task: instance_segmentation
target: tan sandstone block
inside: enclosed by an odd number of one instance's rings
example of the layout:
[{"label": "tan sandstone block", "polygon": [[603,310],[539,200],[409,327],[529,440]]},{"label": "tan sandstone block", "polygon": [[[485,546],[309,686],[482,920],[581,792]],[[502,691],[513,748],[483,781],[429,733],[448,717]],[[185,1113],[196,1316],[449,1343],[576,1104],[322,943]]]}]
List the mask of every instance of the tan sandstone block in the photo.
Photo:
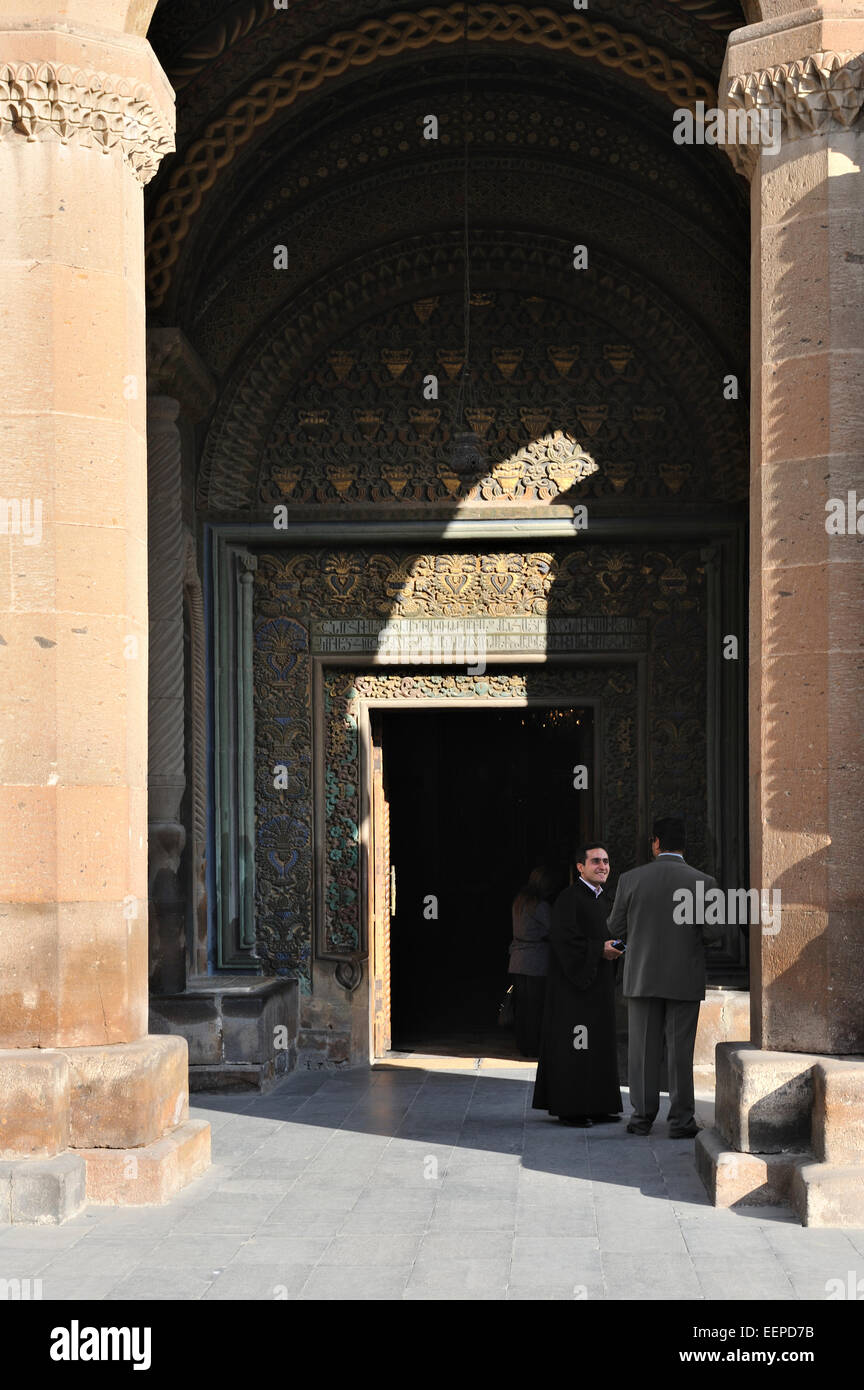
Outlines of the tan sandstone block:
[{"label": "tan sandstone block", "polygon": [[831,7],[804,6],[801,0],[743,0],[748,27],[732,30],[720,85],[723,90],[725,76],[752,72],[788,63],[815,53],[847,50],[855,53],[864,51],[864,25],[857,5],[848,6],[848,0],[841,0]]},{"label": "tan sandstone block", "polygon": [[764,363],[761,372],[761,384],[763,404],[762,433],[762,448],[764,460],[772,462],[788,459],[811,458],[843,445],[832,440],[830,402],[833,379],[829,354],[821,353]]},{"label": "tan sandstone block", "polygon": [[[125,530],[115,527],[62,524],[57,529],[55,568],[56,578],[55,600],[58,613],[74,614],[83,618],[96,615],[106,617],[124,617],[128,611],[129,597],[128,555],[129,545]],[[136,565],[132,580],[132,593],[140,594],[140,565]]]},{"label": "tan sandstone block", "polygon": [[118,195],[122,174],[108,157],[87,160],[87,197],[81,198],[83,150],[54,148],[47,143],[35,142],[27,151],[28,157],[15,164],[16,216],[0,219],[0,261],[20,262],[30,267],[57,259],[63,249],[67,263],[74,269],[91,269],[123,277],[126,265],[124,238],[124,199]]},{"label": "tan sandstone block", "polygon": [[56,1037],[57,1007],[56,989],[57,973],[57,905],[50,902],[0,904],[0,1048],[34,1048],[51,1046]]},{"label": "tan sandstone block", "polygon": [[[147,1034],[146,907],[140,901],[60,903],[58,910],[57,979],[56,987],[58,1017],[57,1034],[51,1045],[69,1047],[100,1046],[134,1042]],[[138,914],[134,917],[123,916],[132,910]]]},{"label": "tan sandstone block", "polygon": [[767,1050],[748,1044],[719,1044],[716,1053],[716,1127],[728,1147],[738,1152],[764,1155],[785,1152],[805,1153],[809,1150],[812,1101],[812,1068],[816,1059],[811,1055]]},{"label": "tan sandstone block", "polygon": [[58,846],[57,863],[57,895],[60,902],[111,901],[121,900],[127,892],[126,857],[129,829],[128,789],[124,786],[90,786],[58,785],[56,790]]},{"label": "tan sandstone block", "polygon": [[[827,560],[856,563],[857,547],[855,538],[830,537],[825,528],[827,502],[832,498],[846,498],[848,491],[855,490],[863,496],[861,455],[833,453],[816,459],[785,460],[765,464],[757,471],[755,483],[762,499],[762,530],[758,537],[759,555],[753,558],[760,573],[760,589],[769,577],[760,571],[823,563]],[[754,611],[758,623],[761,610],[758,605]]]},{"label": "tan sandstone block", "polygon": [[794,1176],[791,1188],[791,1200],[805,1226],[827,1228],[850,1227],[859,1228],[864,1226],[864,1165],[813,1163],[801,1166]]},{"label": "tan sandstone block", "polygon": [[[4,535],[0,537],[0,636],[2,636],[3,617],[11,607],[11,596],[12,592],[11,583],[11,537]],[[9,496],[9,489],[5,489],[5,495]]]},{"label": "tan sandstone block", "polygon": [[831,291],[832,269],[823,196],[820,207],[807,216],[797,211],[793,219],[762,227],[762,253],[760,266],[762,326],[761,361],[778,364],[790,358],[809,357],[831,345]]},{"label": "tan sandstone block", "polygon": [[[130,522],[126,500],[126,478],[129,467],[128,450],[131,433],[127,421],[109,420],[97,422],[68,416],[54,417],[54,444],[53,479],[55,516],[61,522],[123,527]],[[140,512],[132,519],[140,526]]]},{"label": "tan sandstone block", "polygon": [[[0,496],[41,497],[44,517],[57,523],[123,527],[132,523],[143,541],[146,528],[146,465],[142,484],[141,476],[143,449],[140,435],[127,420],[99,420],[43,412],[25,416],[4,414],[0,400]],[[135,502],[134,516],[129,514],[127,490]],[[145,387],[142,381],[138,387],[143,394]]]},{"label": "tan sandstone block", "polygon": [[[830,814],[830,799],[823,765],[814,769],[800,768],[770,768],[761,785],[762,794],[756,812],[760,821],[764,819],[766,827],[764,833],[765,846],[760,844],[760,860],[751,863],[751,879],[754,884],[768,885],[766,861],[775,866],[782,863],[786,869],[796,860],[807,859],[820,851],[829,832]],[[800,842],[790,837],[788,832],[806,835]]]},{"label": "tan sandstone block", "polygon": [[4,899],[8,902],[47,902],[54,897],[57,871],[56,822],[57,787],[51,786],[19,786],[0,786],[0,824],[8,828],[0,837],[0,882]]},{"label": "tan sandstone block", "polygon": [[761,1045],[769,1049],[784,1049],[789,1057],[799,1053],[832,1055],[864,1048],[864,1017],[861,1010],[861,984],[856,972],[850,969],[850,959],[855,960],[854,951],[844,958],[835,948],[834,937],[842,938],[850,913],[834,908],[814,910],[792,904],[783,914],[783,929],[778,937],[763,939],[761,967],[762,993]]},{"label": "tan sandstone block", "polygon": [[90,1149],[79,1150],[85,1160],[87,1168],[87,1197],[92,1203],[119,1205],[158,1205],[168,1201],[177,1191],[203,1173],[210,1164],[210,1124],[204,1121],[188,1120],[175,1131],[152,1144],[131,1150]]},{"label": "tan sandstone block", "polygon": [[833,906],[829,915],[827,955],[829,986],[830,1010],[824,1010],[823,1042],[819,1045],[822,1052],[839,1059],[864,1055],[864,980],[860,971],[849,965],[864,958],[864,918],[859,901],[849,906]]},{"label": "tan sandstone block", "polygon": [[[33,265],[16,262],[0,263],[0,296],[6,348],[0,347],[0,363],[4,377],[4,408],[10,413],[46,413],[50,410],[104,418],[125,418],[121,412],[110,388],[117,374],[118,326],[124,320],[123,283],[113,277],[109,292],[107,277],[91,276],[68,266],[48,263]],[[21,341],[8,337],[10,326],[16,323],[28,323],[28,334],[23,345],[23,361],[15,361],[22,351]],[[111,316],[121,315],[112,325]]]},{"label": "tan sandstone block", "polygon": [[63,692],[70,697],[57,701],[58,773],[63,784],[87,786],[98,782],[116,790],[128,781],[127,756],[130,723],[137,715],[146,685],[146,655],[142,658],[143,645],[136,625],[125,618],[91,615],[65,615],[57,619],[58,644],[62,651]]},{"label": "tan sandstone block", "polygon": [[763,577],[763,619],[770,635],[772,657],[800,656],[826,650],[828,635],[826,616],[833,578],[830,565],[823,563],[813,565],[793,564],[775,568]]},{"label": "tan sandstone block", "polygon": [[[779,156],[762,159],[758,185],[754,182],[754,204],[758,207],[760,238],[755,244],[758,268],[760,240],[787,226],[793,229],[798,222],[820,217],[824,214],[828,200],[826,184],[829,167],[829,150],[823,141],[806,144],[799,141],[782,143]],[[776,253],[774,268],[783,267],[785,246],[782,241],[772,240],[770,244]]]},{"label": "tan sandstone block", "polygon": [[[832,649],[829,654],[831,682],[829,687],[827,716],[830,730],[829,766],[835,768],[861,768],[864,764],[864,735],[862,690],[864,686],[864,651],[854,650],[859,640],[851,626],[848,637],[844,633],[839,614],[844,608],[852,620],[857,606],[857,596],[838,592],[844,586],[832,583],[833,596],[832,608],[836,605],[837,613],[832,612],[831,627]],[[836,641],[854,649],[843,651],[832,644]],[[850,576],[854,585],[858,584],[858,576]],[[841,566],[842,570],[851,570],[850,566]]]},{"label": "tan sandstone block", "polygon": [[51,615],[56,609],[57,575],[57,531],[44,507],[41,528],[41,538],[36,545],[23,536],[11,537],[11,567],[12,609],[16,612]]},{"label": "tan sandstone block", "polygon": [[764,653],[762,665],[762,706],[763,728],[769,728],[772,742],[772,770],[790,766],[796,769],[824,766],[828,756],[829,734],[826,719],[826,697],[829,681],[828,661],[825,654],[817,649],[797,655]]},{"label": "tan sandstone block", "polygon": [[142,786],[129,786],[130,824],[137,828],[137,835],[130,837],[127,852],[128,876],[128,891],[146,906],[148,895],[148,852],[147,813],[148,797],[145,766],[145,775],[142,779]]},{"label": "tan sandstone block", "polygon": [[154,1142],[188,1118],[188,1050],[185,1037],[150,1035],[135,1042],[119,1045],[61,1049],[68,1060],[70,1079],[70,1126],[69,1145],[73,1148],[133,1148]]},{"label": "tan sandstone block", "polygon": [[694,1054],[694,1064],[698,1066],[709,1066],[713,1069],[716,1047],[719,1042],[748,1042],[750,1030],[750,1010],[749,993],[744,991],[709,989],[700,1007]]},{"label": "tan sandstone block", "polygon": [[[0,630],[7,647],[0,647],[4,669],[0,687],[0,728],[6,731],[0,759],[0,780],[9,788],[9,798],[0,814],[13,817],[2,822],[24,834],[29,812],[13,795],[14,789],[30,785],[51,787],[57,776],[58,746],[56,727],[54,682],[57,663],[56,645],[45,647],[35,641],[36,634],[45,642],[45,630],[56,634],[55,620],[49,624],[39,615],[7,615],[0,616]],[[7,843],[0,845],[0,863],[6,854],[17,855],[22,852],[21,844]],[[7,889],[10,881],[0,877]],[[51,822],[54,814],[52,801]]]},{"label": "tan sandstone block", "polygon": [[66,1058],[56,1052],[22,1048],[0,1051],[0,1160],[22,1157],[49,1157],[67,1148],[69,1137],[69,1073]]},{"label": "tan sandstone block", "polygon": [[696,1169],[714,1206],[725,1208],[748,1205],[785,1205],[790,1201],[793,1178],[796,1171],[806,1161],[806,1157],[787,1154],[760,1154],[744,1153],[726,1148],[722,1136],[715,1130],[703,1129],[696,1138],[695,1149]]},{"label": "tan sandstone block", "polygon": [[[24,56],[34,59],[47,56],[70,61],[77,56],[79,64],[100,59],[102,64],[111,63],[111,70],[130,75],[137,74],[143,79],[150,65],[161,74],[154,55],[149,66],[142,52],[142,44],[158,0],[61,0],[28,0],[26,12],[28,24],[46,25],[57,18],[59,10],[71,32],[38,32],[35,36],[25,30],[15,36]],[[10,24],[22,15],[20,0],[1,0],[0,15]],[[161,85],[171,94],[163,75]]]},{"label": "tan sandstone block", "polygon": [[[826,857],[826,866],[830,901],[833,907],[847,907],[857,912],[860,929],[859,939],[864,947],[864,914],[861,910],[862,891],[860,865],[861,831],[861,787],[864,780],[864,765],[832,769],[831,778],[831,845]],[[862,1001],[862,1016],[864,1016],[864,1001]]]},{"label": "tan sandstone block", "polygon": [[[832,207],[829,229],[829,247],[831,274],[831,305],[830,344],[837,349],[854,349],[860,346],[864,324],[864,257],[862,253],[860,232],[863,207],[840,211]],[[864,184],[864,176],[859,172],[839,181],[859,185]],[[860,412],[855,402],[851,401],[847,404],[860,420]],[[864,140],[860,148],[864,155]]]},{"label": "tan sandstone block", "polygon": [[[95,271],[55,267],[55,312],[52,325],[51,340],[55,356],[60,362],[74,361],[76,349],[78,366],[75,371],[61,371],[54,376],[54,407],[57,412],[81,413],[82,402],[86,402],[86,412],[98,419],[126,420],[127,412],[122,393],[123,379],[130,372],[143,377],[143,346],[138,342],[137,321],[128,315],[128,289],[120,277]],[[82,341],[88,345],[84,355],[79,349]]]},{"label": "tan sandstone block", "polygon": [[822,1058],[815,1066],[813,1072],[814,1107],[813,1114],[813,1149],[816,1159],[831,1164],[864,1164],[864,1058],[850,1059],[836,1059]]}]

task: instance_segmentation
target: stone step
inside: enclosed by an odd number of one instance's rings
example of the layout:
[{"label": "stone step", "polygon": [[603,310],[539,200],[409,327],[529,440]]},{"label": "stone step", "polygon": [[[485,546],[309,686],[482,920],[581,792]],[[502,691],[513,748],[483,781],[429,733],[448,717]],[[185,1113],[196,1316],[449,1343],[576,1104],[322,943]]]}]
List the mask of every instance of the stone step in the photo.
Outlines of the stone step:
[{"label": "stone step", "polygon": [[206,1170],[210,1162],[210,1124],[200,1120],[188,1120],[161,1138],[141,1147],[126,1149],[90,1149],[78,1151],[86,1165],[86,1193],[89,1203],[117,1205],[159,1205],[170,1199],[175,1193]]},{"label": "stone step", "polygon": [[80,1213],[86,1205],[86,1165],[79,1153],[65,1152],[49,1158],[24,1158],[0,1163],[0,1226],[12,1224],[61,1224]]},{"label": "stone step", "polygon": [[702,1129],[695,1140],[695,1158],[697,1170],[713,1204],[720,1207],[751,1205],[793,1205],[792,1190],[796,1173],[804,1165],[812,1162],[812,1155],[803,1153],[751,1153],[730,1149],[724,1137],[715,1129]]},{"label": "stone step", "polygon": [[860,1227],[864,1218],[864,1165],[836,1164],[810,1161],[797,1167],[790,1186],[790,1201],[803,1225],[810,1227]]}]

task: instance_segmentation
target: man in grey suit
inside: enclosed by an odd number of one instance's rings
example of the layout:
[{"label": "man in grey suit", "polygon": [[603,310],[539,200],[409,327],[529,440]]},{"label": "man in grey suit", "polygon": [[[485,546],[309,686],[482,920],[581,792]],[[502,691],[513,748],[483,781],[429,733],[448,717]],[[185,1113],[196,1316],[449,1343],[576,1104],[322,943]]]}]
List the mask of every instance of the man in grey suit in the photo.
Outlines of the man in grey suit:
[{"label": "man in grey suit", "polygon": [[[609,937],[626,941],[623,992],[628,1004],[630,1100],[635,1110],[627,1127],[629,1134],[648,1135],[658,1112],[660,1097],[660,1073],[665,1035],[670,1102],[669,1135],[673,1138],[690,1138],[696,1136],[693,1058],[700,1003],[706,994],[705,944],[717,938],[717,932],[698,924],[699,913],[690,915],[690,926],[679,906],[691,893],[698,904],[717,881],[684,862],[685,824],[680,818],[664,818],[654,822],[652,843],[653,863],[626,872],[620,877],[608,926]],[[705,886],[696,892],[699,880]]]}]

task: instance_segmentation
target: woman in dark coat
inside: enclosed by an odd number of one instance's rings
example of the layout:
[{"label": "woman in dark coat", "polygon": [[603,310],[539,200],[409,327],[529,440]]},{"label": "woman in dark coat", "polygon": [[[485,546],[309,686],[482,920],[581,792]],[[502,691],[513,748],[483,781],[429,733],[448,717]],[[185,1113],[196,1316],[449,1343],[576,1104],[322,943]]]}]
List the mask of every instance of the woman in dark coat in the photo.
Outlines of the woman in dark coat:
[{"label": "woman in dark coat", "polygon": [[513,984],[515,1016],[515,1031],[517,1046],[524,1057],[535,1058],[539,1053],[545,994],[546,975],[549,957],[548,938],[552,923],[551,905],[561,887],[563,875],[542,865],[531,872],[528,882],[515,897],[512,910],[513,938],[510,947],[509,973]]},{"label": "woman in dark coat", "polygon": [[616,1118],[623,1109],[618,1079],[615,1012],[615,961],[622,953],[612,946],[606,922],[613,903],[602,892],[609,870],[608,854],[602,845],[586,846],[577,859],[579,878],[556,899],[549,938],[550,954],[540,1055],[532,1107],[546,1110],[564,1122],[586,1127],[595,1122]]}]

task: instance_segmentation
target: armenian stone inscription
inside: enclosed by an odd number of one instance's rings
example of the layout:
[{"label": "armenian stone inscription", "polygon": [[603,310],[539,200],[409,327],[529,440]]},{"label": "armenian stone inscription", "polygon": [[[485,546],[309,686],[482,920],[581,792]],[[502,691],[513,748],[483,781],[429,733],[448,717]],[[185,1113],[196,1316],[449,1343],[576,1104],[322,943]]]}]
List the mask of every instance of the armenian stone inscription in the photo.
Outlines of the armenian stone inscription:
[{"label": "armenian stone inscription", "polygon": [[370,619],[343,619],[321,620],[312,623],[310,639],[312,655],[375,654],[383,661],[396,661],[412,645],[441,653],[446,662],[446,653],[469,641],[488,653],[571,652],[644,652],[648,645],[647,619],[600,616],[560,618],[543,616],[508,616],[501,617],[458,617],[400,619],[387,621]]}]

